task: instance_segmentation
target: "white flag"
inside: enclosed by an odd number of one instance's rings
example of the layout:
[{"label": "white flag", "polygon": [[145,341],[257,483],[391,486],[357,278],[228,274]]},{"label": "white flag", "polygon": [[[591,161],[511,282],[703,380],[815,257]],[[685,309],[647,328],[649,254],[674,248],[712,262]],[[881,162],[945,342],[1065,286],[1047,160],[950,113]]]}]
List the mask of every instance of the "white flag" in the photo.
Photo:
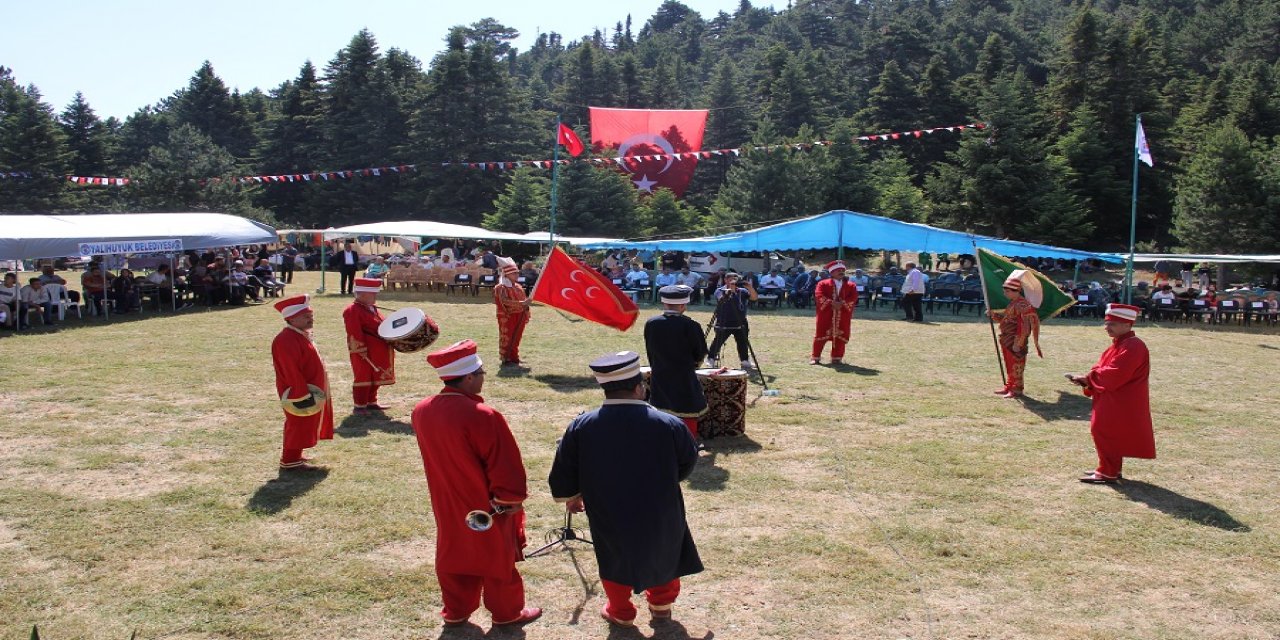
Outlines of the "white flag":
[{"label": "white flag", "polygon": [[1154,167],[1154,160],[1149,147],[1140,119],[1137,122],[1137,126],[1135,146],[1139,159],[1150,167]]}]

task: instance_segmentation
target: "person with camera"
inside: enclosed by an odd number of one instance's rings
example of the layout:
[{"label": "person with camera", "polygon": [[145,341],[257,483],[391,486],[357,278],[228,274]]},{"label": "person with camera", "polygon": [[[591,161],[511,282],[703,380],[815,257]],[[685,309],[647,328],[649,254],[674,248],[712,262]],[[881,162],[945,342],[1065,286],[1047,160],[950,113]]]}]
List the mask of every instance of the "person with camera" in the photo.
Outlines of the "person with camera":
[{"label": "person with camera", "polygon": [[713,325],[715,336],[709,348],[709,364],[713,367],[719,366],[721,349],[730,335],[734,337],[742,369],[751,369],[752,365],[749,356],[749,330],[747,318],[747,311],[751,303],[758,299],[757,291],[749,281],[745,281],[745,287],[740,287],[741,278],[736,272],[728,271],[723,276],[723,284],[715,290],[716,308],[713,319]]}]

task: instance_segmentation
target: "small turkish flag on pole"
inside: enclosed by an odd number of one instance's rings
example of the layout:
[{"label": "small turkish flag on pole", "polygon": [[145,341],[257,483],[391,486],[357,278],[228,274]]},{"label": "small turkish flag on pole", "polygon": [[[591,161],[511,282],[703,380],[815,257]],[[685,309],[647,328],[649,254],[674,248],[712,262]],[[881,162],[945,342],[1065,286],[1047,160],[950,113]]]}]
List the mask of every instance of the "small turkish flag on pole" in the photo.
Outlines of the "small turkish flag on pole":
[{"label": "small turkish flag on pole", "polygon": [[578,156],[583,152],[585,148],[584,144],[572,128],[563,123],[559,123],[558,142],[566,147],[569,154],[574,157]]},{"label": "small turkish flag on pole", "polygon": [[578,316],[584,319],[624,331],[632,327],[638,316],[638,307],[629,296],[594,269],[570,257],[560,247],[553,247],[543,271],[539,277],[530,299]]}]

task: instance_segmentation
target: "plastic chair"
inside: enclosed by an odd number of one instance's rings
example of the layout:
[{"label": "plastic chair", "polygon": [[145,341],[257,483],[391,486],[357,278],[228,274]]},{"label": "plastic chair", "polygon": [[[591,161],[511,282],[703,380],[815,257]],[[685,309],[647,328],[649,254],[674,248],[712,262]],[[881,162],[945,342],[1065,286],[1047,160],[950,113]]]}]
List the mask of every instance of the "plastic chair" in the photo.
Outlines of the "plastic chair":
[{"label": "plastic chair", "polygon": [[60,284],[45,284],[44,289],[49,291],[50,299],[54,301],[58,319],[60,322],[65,320],[67,309],[74,310],[78,319],[83,319],[83,317],[80,305],[71,301],[65,286]]}]

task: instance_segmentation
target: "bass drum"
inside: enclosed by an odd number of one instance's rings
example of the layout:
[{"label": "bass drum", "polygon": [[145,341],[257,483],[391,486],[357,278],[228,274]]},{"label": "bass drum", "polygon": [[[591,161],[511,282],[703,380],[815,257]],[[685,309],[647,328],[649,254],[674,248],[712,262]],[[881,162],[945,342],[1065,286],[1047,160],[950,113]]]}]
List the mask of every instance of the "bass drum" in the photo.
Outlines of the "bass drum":
[{"label": "bass drum", "polygon": [[394,350],[404,353],[410,353],[422,350],[431,345],[439,335],[439,326],[420,309],[406,308],[393,313],[381,322],[378,328],[379,337],[386,341]]}]

